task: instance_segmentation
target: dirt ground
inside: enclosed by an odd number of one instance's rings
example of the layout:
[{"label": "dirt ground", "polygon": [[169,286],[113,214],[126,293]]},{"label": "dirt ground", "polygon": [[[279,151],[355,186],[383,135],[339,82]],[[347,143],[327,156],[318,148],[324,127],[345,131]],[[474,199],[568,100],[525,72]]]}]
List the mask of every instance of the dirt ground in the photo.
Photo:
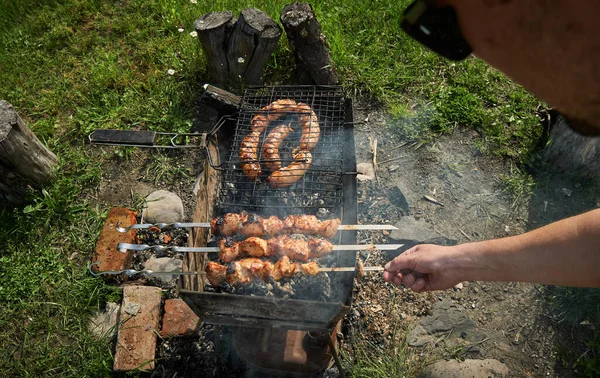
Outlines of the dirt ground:
[{"label": "dirt ground", "polygon": [[[452,134],[442,136],[432,145],[421,146],[403,142],[381,113],[372,111],[370,106],[358,104],[355,108],[355,133],[357,162],[372,162],[372,140],[377,139],[377,167],[375,180],[359,182],[359,223],[394,223],[404,216],[411,216],[430,225],[438,235],[441,242],[460,243],[517,234],[597,206],[598,198],[591,198],[585,188],[560,176],[544,175],[531,201],[516,202],[501,191],[499,175],[509,172],[510,166],[499,158],[482,155],[476,147],[481,137],[472,131],[458,130]],[[447,299],[464,307],[466,314],[484,336],[483,341],[470,351],[448,348],[444,343],[414,351],[431,361],[441,358],[493,358],[505,363],[515,377],[572,377],[582,375],[572,364],[565,366],[559,357],[562,349],[578,355],[585,352],[581,332],[559,323],[548,308],[539,288],[531,284],[465,282],[461,289],[419,294],[385,283],[379,273],[370,273],[355,285],[354,305],[345,319],[344,330],[347,335],[352,331],[373,344],[384,348],[391,345],[394,328],[389,324],[399,322],[401,329],[408,330],[428,314],[436,301]],[[165,153],[149,149],[133,150],[128,158],[120,157],[115,148],[93,146],[89,150],[104,161],[102,182],[92,195],[100,208],[122,206],[139,209],[143,198],[153,190],[164,189],[172,191],[182,198],[188,219],[192,216],[194,205],[193,189],[203,158],[198,151],[167,151],[167,165],[176,162],[178,169],[173,170],[163,167],[155,155]],[[367,265],[384,264],[392,255],[375,252],[362,256]],[[387,234],[360,234],[364,240],[378,243],[393,242]],[[353,355],[350,345],[345,338],[340,342],[347,356]],[[442,205],[425,200],[424,195],[438,200]],[[158,348],[163,354],[168,344]]]}]

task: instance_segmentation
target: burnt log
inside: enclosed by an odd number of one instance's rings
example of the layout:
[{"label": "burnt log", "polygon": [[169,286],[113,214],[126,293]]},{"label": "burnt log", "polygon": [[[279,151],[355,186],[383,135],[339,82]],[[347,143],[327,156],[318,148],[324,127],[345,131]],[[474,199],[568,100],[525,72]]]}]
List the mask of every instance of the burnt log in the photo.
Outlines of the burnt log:
[{"label": "burnt log", "polygon": [[[286,32],[289,44],[294,54],[296,62],[298,79],[302,84],[335,85],[339,84],[340,80],[333,63],[330,50],[320,24],[316,17],[310,4],[306,3],[292,3],[284,7],[280,16],[280,20]],[[305,82],[306,73],[309,75],[312,82]]]},{"label": "burnt log", "polygon": [[245,84],[258,85],[263,84],[263,73],[269,58],[276,47],[282,33],[280,26],[265,13],[255,8],[247,8],[241,12],[240,17],[236,20],[231,12],[216,12],[205,15],[195,22],[195,28],[208,61],[211,80],[217,84],[241,82]]},{"label": "burnt log", "polygon": [[26,189],[30,187],[39,188],[53,179],[53,169],[57,163],[57,157],[43,145],[8,102],[0,99],[0,200],[16,203],[21,202]]},{"label": "burnt log", "polygon": [[543,160],[555,170],[564,173],[569,173],[582,178],[597,176],[600,174],[600,160],[598,157],[600,154],[600,137],[588,137],[580,135],[571,129],[567,120],[563,116],[559,115],[550,126],[549,137],[549,141],[542,153]]},{"label": "burnt log", "polygon": [[224,12],[213,12],[206,14],[195,21],[194,26],[206,57],[209,75],[214,82],[220,84],[225,82],[229,75],[226,50],[228,41],[236,21],[236,19],[229,10]]},{"label": "burnt log", "polygon": [[205,90],[201,97],[201,101],[206,103],[215,109],[219,110],[221,114],[230,115],[239,111],[241,104],[241,97],[224,90],[213,85],[205,84],[203,88]]}]

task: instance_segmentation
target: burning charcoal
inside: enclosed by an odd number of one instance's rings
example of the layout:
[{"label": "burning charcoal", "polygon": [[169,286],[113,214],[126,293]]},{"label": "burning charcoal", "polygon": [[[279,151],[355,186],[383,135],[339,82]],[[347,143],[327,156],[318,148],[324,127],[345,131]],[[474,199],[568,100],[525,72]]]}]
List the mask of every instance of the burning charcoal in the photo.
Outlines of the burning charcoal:
[{"label": "burning charcoal", "polygon": [[300,276],[296,278],[294,287],[295,293],[291,298],[308,300],[327,301],[331,295],[331,283],[328,274],[319,274],[315,276]]},{"label": "burning charcoal", "polygon": [[316,215],[320,218],[324,218],[329,216],[331,213],[330,211],[324,208],[319,208]]}]

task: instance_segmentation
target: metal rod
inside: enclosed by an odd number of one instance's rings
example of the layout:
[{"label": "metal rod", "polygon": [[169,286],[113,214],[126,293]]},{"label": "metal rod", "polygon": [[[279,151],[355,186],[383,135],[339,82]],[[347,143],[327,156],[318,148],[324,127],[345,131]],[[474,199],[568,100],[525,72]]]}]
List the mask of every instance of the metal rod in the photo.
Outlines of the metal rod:
[{"label": "metal rod", "polygon": [[[120,226],[120,222],[117,221],[116,230],[120,232],[128,232],[134,229],[145,229],[155,227],[161,229],[184,228],[210,228],[210,222],[190,223],[165,223],[143,224],[134,224],[128,227],[124,227]],[[397,230],[397,227],[390,225],[340,225],[337,230],[354,230],[352,231],[361,230]]]},{"label": "metal rod", "polygon": [[[151,250],[157,253],[166,252],[168,251],[176,253],[203,253],[218,252],[222,249],[218,247],[184,247],[161,245],[131,244],[129,243],[118,243],[117,248],[120,252],[126,253],[127,250],[140,251]],[[395,250],[402,247],[402,244],[371,244],[369,245],[337,245],[333,246],[333,251],[365,251],[388,250]]]},{"label": "metal rod", "polygon": [[[332,267],[330,268],[319,268],[319,272],[351,272],[359,270],[358,268],[354,267]],[[366,271],[372,271],[376,272],[380,271],[384,271],[384,267],[374,266],[370,266],[372,267],[364,267],[363,266],[362,271],[368,272]]]}]

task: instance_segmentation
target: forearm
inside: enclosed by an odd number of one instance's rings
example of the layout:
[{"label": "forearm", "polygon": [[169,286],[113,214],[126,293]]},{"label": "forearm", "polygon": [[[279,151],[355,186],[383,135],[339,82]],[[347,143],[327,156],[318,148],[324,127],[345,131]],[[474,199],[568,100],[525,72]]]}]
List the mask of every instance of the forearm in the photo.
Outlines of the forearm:
[{"label": "forearm", "polygon": [[458,263],[466,280],[480,281],[517,281],[572,286],[600,287],[600,208],[580,215],[556,222],[533,231],[517,236],[459,245],[455,250]]}]

